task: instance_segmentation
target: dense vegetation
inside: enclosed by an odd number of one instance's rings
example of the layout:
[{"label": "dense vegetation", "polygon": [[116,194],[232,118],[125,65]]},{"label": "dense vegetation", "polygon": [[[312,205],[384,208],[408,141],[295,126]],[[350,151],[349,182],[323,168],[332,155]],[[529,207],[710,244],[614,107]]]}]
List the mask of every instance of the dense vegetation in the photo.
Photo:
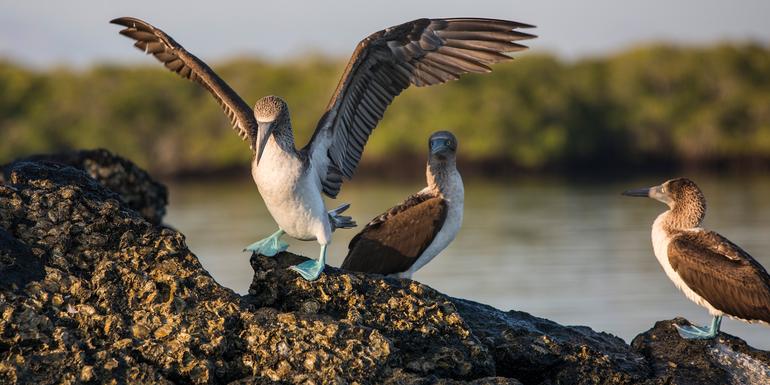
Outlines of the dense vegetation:
[{"label": "dense vegetation", "polygon": [[[496,67],[492,75],[473,75],[444,86],[408,90],[390,107],[365,152],[364,161],[372,164],[422,158],[427,136],[436,129],[450,129],[459,136],[464,159],[491,167],[512,166],[524,169],[594,168],[607,165],[676,164],[754,163],[770,165],[770,48],[753,44],[693,48],[657,46],[636,49],[613,56],[569,63],[550,56],[533,54]],[[251,154],[233,133],[219,107],[201,87],[175,77],[147,57],[146,67],[97,66],[82,72],[65,68],[36,71],[8,62],[0,62],[0,163],[24,154],[70,148],[106,147],[156,171],[168,173],[213,171],[247,164]],[[239,59],[212,66],[251,104],[263,95],[276,94],[288,99],[299,147],[308,139],[341,73],[344,62],[314,57],[275,64],[254,59]]]}]

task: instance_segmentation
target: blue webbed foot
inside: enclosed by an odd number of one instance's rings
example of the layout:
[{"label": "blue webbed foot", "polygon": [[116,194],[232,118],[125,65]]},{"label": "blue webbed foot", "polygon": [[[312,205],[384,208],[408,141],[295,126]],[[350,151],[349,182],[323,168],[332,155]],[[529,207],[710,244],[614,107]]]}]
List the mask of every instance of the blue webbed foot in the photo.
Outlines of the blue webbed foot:
[{"label": "blue webbed foot", "polygon": [[268,237],[259,241],[253,243],[245,248],[244,251],[249,251],[266,256],[273,256],[288,249],[289,245],[279,238],[284,234],[283,230],[280,230]]},{"label": "blue webbed foot", "polygon": [[687,339],[711,339],[717,336],[721,322],[721,316],[716,316],[709,327],[705,326],[704,327],[700,327],[692,325],[686,325],[682,326],[678,325],[674,325],[677,329],[678,333],[682,338]]},{"label": "blue webbed foot", "polygon": [[312,281],[316,280],[319,277],[325,266],[325,263],[319,263],[319,261],[310,260],[288,268],[300,274],[305,280]]},{"label": "blue webbed foot", "polygon": [[297,265],[291,266],[290,265],[289,269],[296,272],[302,276],[305,280],[309,281],[313,281],[317,279],[325,268],[326,252],[327,245],[322,245],[321,252],[318,260],[312,260],[306,261]]},{"label": "blue webbed foot", "polygon": [[708,339],[713,338],[716,334],[712,334],[706,327],[700,327],[692,325],[686,325],[682,326],[678,325],[675,325],[680,336],[685,339]]}]

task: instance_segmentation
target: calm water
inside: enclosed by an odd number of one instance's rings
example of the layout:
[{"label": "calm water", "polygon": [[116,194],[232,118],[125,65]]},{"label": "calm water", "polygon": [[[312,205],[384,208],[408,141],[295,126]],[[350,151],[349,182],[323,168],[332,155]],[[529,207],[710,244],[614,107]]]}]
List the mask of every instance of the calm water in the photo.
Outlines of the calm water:
[{"label": "calm water", "polygon": [[[465,220],[461,232],[451,246],[415,275],[415,279],[450,295],[479,301],[503,309],[521,310],[565,324],[580,324],[615,334],[629,341],[637,334],[651,327],[655,321],[680,315],[702,325],[711,320],[705,310],[690,302],[667,279],[652,252],[649,227],[665,206],[650,199],[622,197],[619,193],[625,189],[659,184],[663,178],[648,178],[618,182],[573,182],[557,179],[518,179],[505,182],[466,182]],[[246,293],[252,276],[244,246],[277,230],[253,185],[245,176],[244,181],[187,183],[170,185],[171,202],[166,222],[186,234],[188,245],[218,282],[239,292]],[[695,178],[705,192],[709,205],[705,226],[718,231],[740,245],[766,266],[770,267],[770,177],[749,178],[703,176]],[[361,225],[423,186],[416,181],[402,184],[375,184],[349,183],[344,186],[339,201],[329,201],[328,206],[344,202],[353,203],[349,212]],[[770,349],[770,328],[726,319],[721,330],[740,336],[756,347]],[[335,234],[329,255],[329,263],[335,267],[341,264],[355,230],[341,230]],[[316,243],[287,239],[293,252],[315,257],[319,249]]]}]

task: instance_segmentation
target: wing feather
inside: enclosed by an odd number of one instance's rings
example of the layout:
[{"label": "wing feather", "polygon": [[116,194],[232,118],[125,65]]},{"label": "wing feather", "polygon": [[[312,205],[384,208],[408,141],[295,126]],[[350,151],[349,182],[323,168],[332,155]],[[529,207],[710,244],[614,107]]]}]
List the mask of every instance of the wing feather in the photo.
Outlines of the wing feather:
[{"label": "wing feather", "polygon": [[403,272],[409,269],[428,247],[443,226],[447,213],[447,204],[442,198],[419,193],[410,197],[401,204],[392,208],[374,219],[358,234],[351,241],[349,245],[349,251],[341,267],[348,270],[382,274],[390,274]]},{"label": "wing feather", "polygon": [[756,320],[770,322],[770,277],[761,265],[742,249],[717,233],[708,231],[683,232],[673,237],[668,248],[668,256],[672,267],[689,287],[711,304],[715,308],[733,316],[746,320]]},{"label": "wing feather", "polygon": [[255,141],[257,129],[257,123],[253,115],[252,109],[205,63],[187,51],[163,31],[139,19],[128,17],[121,17],[111,21],[111,23],[127,27],[118,33],[136,41],[133,45],[147,54],[151,54],[167,68],[185,78],[201,85],[208,90],[221,106],[239,136],[244,140],[248,139],[253,152],[255,145]]},{"label": "wing feather", "polygon": [[[383,30],[370,35],[358,44],[311,140],[303,150],[308,153],[323,184],[325,194],[333,198],[338,194],[343,180],[351,178],[361,157],[366,142],[393,99],[411,84],[418,86],[429,86],[457,79],[465,73],[482,73],[491,72],[490,65],[513,59],[506,54],[528,48],[515,42],[536,37],[518,30],[533,27],[526,24],[502,20],[467,18],[448,19],[419,19]],[[326,179],[340,171],[344,178]]]}]

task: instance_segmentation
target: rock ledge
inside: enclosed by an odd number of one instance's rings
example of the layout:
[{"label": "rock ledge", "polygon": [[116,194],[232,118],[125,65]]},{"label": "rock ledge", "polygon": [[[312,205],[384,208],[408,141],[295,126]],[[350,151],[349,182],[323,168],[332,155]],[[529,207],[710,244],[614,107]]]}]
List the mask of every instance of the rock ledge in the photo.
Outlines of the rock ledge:
[{"label": "rock ledge", "polygon": [[5,166],[0,191],[0,383],[74,383],[253,384],[284,383],[319,384],[713,384],[770,383],[770,353],[751,348],[738,338],[723,334],[713,341],[682,341],[671,325],[685,320],[661,321],[628,345],[619,338],[584,327],[565,326],[521,312],[504,312],[476,302],[449,297],[417,282],[348,272],[329,267],[318,281],[306,282],[285,268],[305,258],[285,252],[273,258],[252,255],[250,262],[255,272],[248,296],[240,296],[216,283],[186,246],[183,235],[160,224],[166,205],[165,188],[128,161],[102,151],[29,159]]}]

